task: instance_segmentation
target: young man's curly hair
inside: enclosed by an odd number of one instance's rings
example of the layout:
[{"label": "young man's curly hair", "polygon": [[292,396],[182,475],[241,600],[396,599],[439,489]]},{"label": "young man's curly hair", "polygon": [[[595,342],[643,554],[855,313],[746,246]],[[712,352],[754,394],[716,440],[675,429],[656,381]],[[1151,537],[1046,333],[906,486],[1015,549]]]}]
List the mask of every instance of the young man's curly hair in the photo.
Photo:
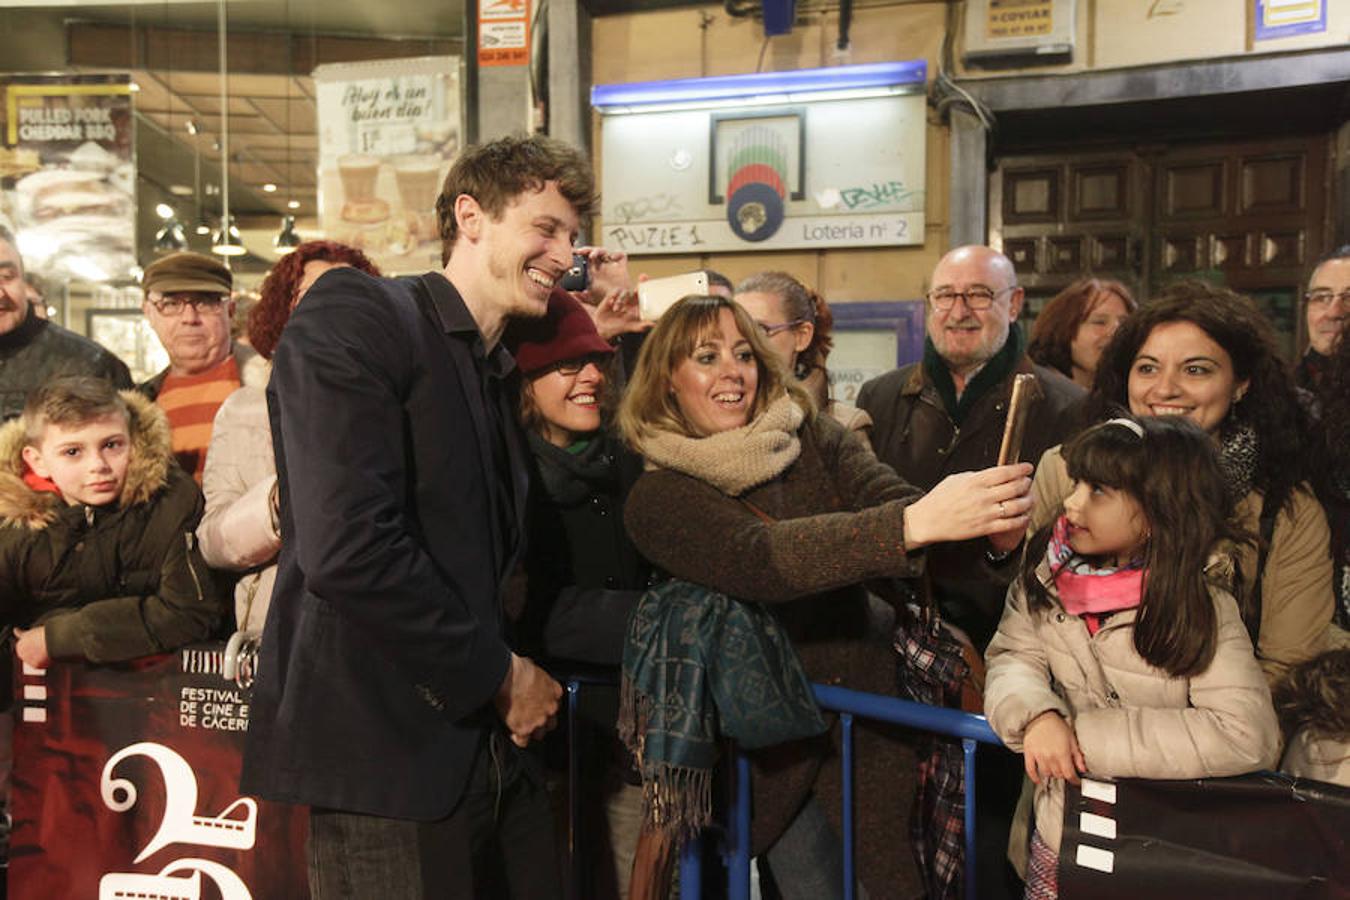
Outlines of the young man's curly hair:
[{"label": "young man's curly hair", "polygon": [[514,198],[525,192],[540,190],[549,181],[557,182],[560,194],[572,205],[584,223],[593,215],[598,202],[594,174],[588,161],[580,151],[561,141],[540,135],[506,137],[466,148],[452,165],[436,203],[439,233],[442,241],[442,266],[448,262],[458,235],[458,224],[455,217],[455,201],[461,194],[473,197],[488,216],[496,221]]}]

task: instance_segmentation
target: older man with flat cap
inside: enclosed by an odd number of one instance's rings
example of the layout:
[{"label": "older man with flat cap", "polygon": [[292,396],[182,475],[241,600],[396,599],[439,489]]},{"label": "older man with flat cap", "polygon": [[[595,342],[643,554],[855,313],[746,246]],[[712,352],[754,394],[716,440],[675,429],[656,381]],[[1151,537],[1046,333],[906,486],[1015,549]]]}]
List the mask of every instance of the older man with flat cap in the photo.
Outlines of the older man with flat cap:
[{"label": "older man with flat cap", "polygon": [[163,408],[170,422],[174,453],[181,464],[200,484],[215,415],[223,401],[243,383],[247,362],[255,355],[246,347],[233,343],[230,326],[235,304],[231,298],[232,275],[226,266],[211,257],[191,252],[179,252],[163,257],[146,268],[141,282],[144,292],[143,311],[168,354],[170,366],[137,388]]}]

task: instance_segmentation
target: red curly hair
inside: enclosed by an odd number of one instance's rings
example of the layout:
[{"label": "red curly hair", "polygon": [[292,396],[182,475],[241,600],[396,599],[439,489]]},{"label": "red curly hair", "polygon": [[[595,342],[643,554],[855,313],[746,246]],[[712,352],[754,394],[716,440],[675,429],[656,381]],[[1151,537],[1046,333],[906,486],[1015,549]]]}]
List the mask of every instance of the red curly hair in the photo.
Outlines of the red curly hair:
[{"label": "red curly hair", "polygon": [[360,250],[334,241],[317,240],[303,243],[279,260],[261,285],[259,300],[249,313],[247,323],[247,332],[250,344],[264,358],[271,359],[284,327],[289,319],[294,305],[295,293],[302,279],[304,267],[309,261],[320,260],[350,265],[376,277],[382,273]]}]

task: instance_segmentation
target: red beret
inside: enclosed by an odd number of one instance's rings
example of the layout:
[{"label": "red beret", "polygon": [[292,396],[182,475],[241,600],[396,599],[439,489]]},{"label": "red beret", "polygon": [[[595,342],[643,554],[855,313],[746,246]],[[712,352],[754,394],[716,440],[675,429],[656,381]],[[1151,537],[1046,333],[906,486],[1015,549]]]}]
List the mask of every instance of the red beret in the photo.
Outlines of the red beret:
[{"label": "red beret", "polygon": [[546,315],[539,319],[514,319],[506,335],[506,343],[523,375],[532,375],[559,363],[592,355],[614,353],[613,347],[601,338],[590,315],[580,302],[561,289],[555,288],[549,297]]}]

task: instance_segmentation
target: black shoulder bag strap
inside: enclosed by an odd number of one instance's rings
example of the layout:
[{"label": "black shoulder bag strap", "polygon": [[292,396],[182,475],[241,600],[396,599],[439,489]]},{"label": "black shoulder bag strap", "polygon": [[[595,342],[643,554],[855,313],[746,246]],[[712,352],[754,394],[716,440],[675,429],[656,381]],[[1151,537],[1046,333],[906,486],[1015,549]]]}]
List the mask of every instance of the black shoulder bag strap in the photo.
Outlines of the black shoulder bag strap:
[{"label": "black shoulder bag strap", "polygon": [[1245,605],[1245,623],[1254,651],[1258,651],[1260,630],[1263,608],[1263,577],[1269,551],[1272,543],[1275,519],[1278,513],[1278,505],[1271,502],[1269,496],[1263,496],[1259,524],[1258,558],[1252,595],[1249,603]]}]

